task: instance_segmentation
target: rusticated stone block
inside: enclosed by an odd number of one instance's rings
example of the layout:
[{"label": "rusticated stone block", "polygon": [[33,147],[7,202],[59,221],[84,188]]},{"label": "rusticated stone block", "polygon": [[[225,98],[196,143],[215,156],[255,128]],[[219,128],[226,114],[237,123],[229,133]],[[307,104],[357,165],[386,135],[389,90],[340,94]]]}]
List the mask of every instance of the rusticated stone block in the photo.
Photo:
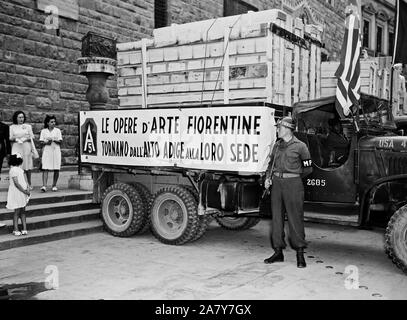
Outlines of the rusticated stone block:
[{"label": "rusticated stone block", "polygon": [[78,141],[78,138],[75,136],[67,136],[64,138],[65,146],[68,148],[74,148],[76,145]]},{"label": "rusticated stone block", "polygon": [[66,114],[62,115],[64,116],[63,120],[64,124],[75,124],[77,123],[78,115],[76,114]]},{"label": "rusticated stone block", "polygon": [[61,152],[62,157],[70,157],[75,156],[75,151],[71,149],[62,149]]},{"label": "rusticated stone block", "polygon": [[35,104],[38,109],[45,110],[51,110],[52,108],[52,103],[51,99],[50,99],[46,97],[37,97],[36,100]]},{"label": "rusticated stone block", "polygon": [[44,113],[42,112],[30,112],[27,116],[29,119],[30,123],[42,123],[44,121],[45,117]]},{"label": "rusticated stone block", "polygon": [[35,140],[39,139],[39,136],[41,131],[44,127],[43,123],[32,123],[31,121],[32,129],[35,136],[36,134],[36,136]]}]

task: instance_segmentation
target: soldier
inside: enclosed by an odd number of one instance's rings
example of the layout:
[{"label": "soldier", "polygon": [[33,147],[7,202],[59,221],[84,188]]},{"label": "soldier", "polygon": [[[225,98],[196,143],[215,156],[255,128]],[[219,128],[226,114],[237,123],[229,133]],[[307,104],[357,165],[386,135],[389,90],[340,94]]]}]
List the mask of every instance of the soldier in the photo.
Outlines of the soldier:
[{"label": "soldier", "polygon": [[306,144],[296,138],[293,134],[295,127],[292,117],[285,117],[276,124],[278,131],[279,140],[274,144],[266,174],[265,187],[267,190],[271,186],[272,219],[271,228],[271,239],[272,247],[275,252],[272,256],[264,260],[266,264],[284,261],[283,250],[286,247],[284,229],[284,220],[285,212],[287,213],[289,229],[289,240],[291,247],[297,251],[297,268],[303,268],[307,267],[303,253],[308,243],[305,240],[305,235],[303,219],[304,186],[301,178],[304,177],[312,172],[312,163],[309,151]]}]

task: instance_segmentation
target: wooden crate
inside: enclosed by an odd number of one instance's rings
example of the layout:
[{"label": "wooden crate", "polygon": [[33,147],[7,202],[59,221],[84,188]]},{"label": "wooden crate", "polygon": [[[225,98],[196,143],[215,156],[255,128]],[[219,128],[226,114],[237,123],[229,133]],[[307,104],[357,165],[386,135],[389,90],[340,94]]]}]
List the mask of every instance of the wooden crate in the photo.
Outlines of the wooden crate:
[{"label": "wooden crate", "polygon": [[[390,100],[391,80],[391,57],[378,57],[361,60],[361,92],[389,100]],[[403,113],[407,113],[407,95],[403,77],[401,77],[401,71],[395,70],[393,74],[393,114],[396,115]],[[339,65],[339,62],[323,62],[321,66],[321,97],[336,95],[337,78],[336,80],[335,73]]]},{"label": "wooden crate", "polygon": [[[372,95],[376,95],[377,89],[376,76],[378,68],[378,63],[374,60],[361,60],[361,92]],[[335,77],[335,73],[339,66],[339,62],[323,62],[321,65],[321,97],[336,95],[337,78]]]},{"label": "wooden crate", "polygon": [[[314,25],[304,25],[300,19],[294,19],[280,10],[270,10],[259,12],[252,12],[244,15],[221,18],[156,29],[153,38],[134,42],[118,44],[118,79],[120,107],[172,106],[176,105],[245,102],[260,100],[288,106],[297,101],[318,98],[321,94],[320,44],[322,28]],[[298,36],[299,42],[291,41],[273,32],[278,27]]]}]

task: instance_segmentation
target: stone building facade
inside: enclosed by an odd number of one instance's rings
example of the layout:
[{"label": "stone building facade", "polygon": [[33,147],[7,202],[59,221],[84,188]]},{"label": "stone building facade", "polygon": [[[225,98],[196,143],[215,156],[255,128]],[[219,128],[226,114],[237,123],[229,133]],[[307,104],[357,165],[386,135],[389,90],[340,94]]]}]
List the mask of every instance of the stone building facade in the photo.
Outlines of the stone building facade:
[{"label": "stone building facade", "polygon": [[[77,59],[81,56],[81,38],[90,31],[113,38],[120,42],[134,41],[152,35],[153,28],[174,23],[182,23],[265,9],[278,8],[301,18],[308,23],[322,24],[324,28],[323,40],[325,44],[324,59],[338,60],[344,29],[344,17],[345,0],[102,0],[0,0],[0,119],[9,123],[14,111],[23,110],[27,115],[28,121],[33,124],[34,132],[38,138],[45,114],[54,114],[65,138],[62,147],[64,165],[76,163],[76,149],[78,132],[77,123],[77,111],[89,108],[85,96],[88,85],[87,79],[78,73]],[[377,28],[382,27],[381,53],[388,54],[394,16],[392,12],[393,4],[386,2],[392,0],[374,0],[374,3],[365,3],[364,19],[369,22],[369,40],[366,44],[370,50],[370,54],[375,54],[379,37],[376,37]],[[118,102],[115,77],[107,82],[110,97],[107,108],[115,108]]]}]

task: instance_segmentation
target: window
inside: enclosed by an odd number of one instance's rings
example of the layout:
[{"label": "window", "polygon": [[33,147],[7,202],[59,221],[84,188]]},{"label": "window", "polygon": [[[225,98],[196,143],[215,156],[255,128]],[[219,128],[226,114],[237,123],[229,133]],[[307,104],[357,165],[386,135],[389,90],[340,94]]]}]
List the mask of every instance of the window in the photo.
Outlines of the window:
[{"label": "window", "polygon": [[376,40],[376,49],[377,53],[382,53],[383,51],[383,28],[380,26],[377,27]]},{"label": "window", "polygon": [[389,32],[389,55],[393,55],[394,47],[394,34],[393,32]]},{"label": "window", "polygon": [[297,114],[298,124],[298,130],[296,134],[297,138],[303,141],[308,145],[312,161],[317,166],[328,170],[337,168],[345,164],[349,156],[350,144],[350,140],[346,133],[345,128],[334,110],[331,106],[331,110],[320,110],[328,106],[325,106],[320,109],[317,109]]},{"label": "window", "polygon": [[164,27],[168,25],[168,5],[167,0],[155,0],[154,3],[154,14],[155,28],[159,28]]},{"label": "window", "polygon": [[224,0],[224,16],[230,16],[242,14],[246,13],[249,11],[257,11],[259,10],[255,7],[243,1],[239,0]]},{"label": "window", "polygon": [[369,32],[370,24],[368,20],[364,20],[363,23],[363,47],[369,48]]}]

